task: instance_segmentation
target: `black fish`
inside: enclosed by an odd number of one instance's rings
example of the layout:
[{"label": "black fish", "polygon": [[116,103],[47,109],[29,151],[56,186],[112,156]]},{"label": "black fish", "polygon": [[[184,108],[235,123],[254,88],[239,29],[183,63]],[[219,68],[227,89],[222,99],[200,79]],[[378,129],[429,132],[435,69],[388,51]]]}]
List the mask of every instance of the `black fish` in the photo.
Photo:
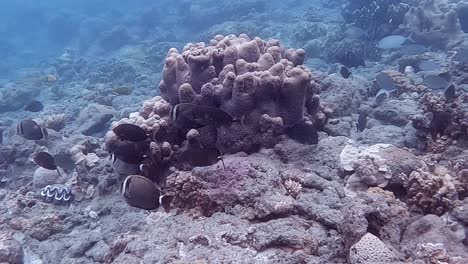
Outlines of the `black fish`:
[{"label": "black fish", "polygon": [[218,162],[222,158],[222,154],[218,149],[214,148],[204,148],[199,147],[195,148],[190,148],[186,150],[179,154],[178,158],[183,161],[194,167],[198,167],[209,166],[214,164]]},{"label": "black fish", "polygon": [[444,93],[444,95],[447,100],[448,101],[452,101],[457,97],[456,94],[456,85],[453,83],[452,82],[447,88]]},{"label": "black fish", "polygon": [[444,111],[440,111],[438,112],[433,112],[433,117],[431,121],[429,126],[432,139],[436,140],[438,136],[442,135],[450,124],[451,124],[451,113]]},{"label": "black fish", "polygon": [[24,110],[32,112],[37,112],[42,111],[44,107],[42,103],[40,101],[34,100],[28,104],[24,109]]},{"label": "black fish", "polygon": [[365,112],[361,112],[359,115],[357,123],[356,124],[358,133],[359,132],[363,132],[361,131],[365,130],[367,123],[367,114]]},{"label": "black fish", "polygon": [[110,158],[112,162],[112,166],[115,172],[119,174],[125,175],[129,175],[138,174],[139,172],[139,165],[137,164],[131,164],[123,162],[123,161],[118,158],[117,158],[115,154],[111,154]]},{"label": "black fish", "polygon": [[340,70],[340,73],[343,78],[348,79],[352,74],[349,68],[348,68],[344,66],[342,66]]},{"label": "black fish", "polygon": [[3,129],[0,128],[0,144],[3,144]]},{"label": "black fish", "polygon": [[128,141],[122,141],[117,143],[115,148],[112,153],[119,159],[124,162],[130,164],[140,164],[146,157],[147,152],[149,149],[149,143],[145,141],[136,142]]},{"label": "black fish", "polygon": [[53,156],[55,163],[57,166],[67,171],[71,171],[75,169],[76,167],[76,165],[73,159],[68,155],[64,153],[58,153]]},{"label": "black fish", "polygon": [[352,67],[365,66],[365,64],[364,60],[361,56],[357,56],[356,54],[349,50],[345,50],[337,54],[336,57],[338,61],[339,62],[347,67]]},{"label": "black fish", "polygon": [[188,103],[182,103],[177,105],[173,108],[171,113],[171,117],[177,127],[184,128],[199,128],[205,126],[212,125],[216,127],[232,123],[234,119],[232,116],[220,109],[212,106],[204,106]]},{"label": "black fish", "polygon": [[122,184],[121,189],[121,193],[124,198],[129,205],[138,208],[148,210],[154,210],[158,208],[160,203],[160,191],[152,181],[143,176],[137,175],[128,175]]},{"label": "black fish", "polygon": [[309,145],[318,143],[318,133],[313,124],[305,122],[301,122],[301,123],[296,124],[286,129],[286,135],[298,142],[302,144],[307,144]]},{"label": "black fish", "polygon": [[46,169],[51,170],[56,170],[57,168],[57,166],[54,160],[53,156],[46,152],[39,152],[34,158],[34,162],[38,165]]},{"label": "black fish", "polygon": [[133,124],[121,124],[119,125],[113,129],[113,132],[118,136],[120,140],[126,140],[136,142],[145,141],[148,137],[148,136],[145,130],[138,126]]},{"label": "black fish", "polygon": [[36,122],[30,119],[25,119],[27,120],[23,120],[18,124],[17,129],[17,133],[22,136],[26,139],[31,140],[39,140],[43,138],[48,136],[47,130],[38,125]]},{"label": "black fish", "polygon": [[139,165],[139,169],[143,175],[144,176],[153,181],[155,181],[159,179],[163,173],[163,169],[165,169],[161,166],[158,166],[158,164],[156,164],[150,159],[148,158],[143,161],[143,163]]}]

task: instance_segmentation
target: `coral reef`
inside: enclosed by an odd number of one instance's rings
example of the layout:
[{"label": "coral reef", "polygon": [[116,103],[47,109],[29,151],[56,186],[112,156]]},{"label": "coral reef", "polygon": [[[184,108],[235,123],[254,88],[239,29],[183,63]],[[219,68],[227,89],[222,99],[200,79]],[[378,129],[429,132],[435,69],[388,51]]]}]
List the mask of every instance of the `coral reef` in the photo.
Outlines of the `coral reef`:
[{"label": "coral reef", "polygon": [[[284,133],[284,129],[305,120],[311,121],[316,128],[321,128],[328,118],[323,112],[311,73],[302,65],[305,55],[303,50],[283,49],[277,40],[264,41],[259,38],[251,39],[244,33],[238,37],[217,35],[208,46],[202,43],[188,43],[181,54],[175,49],[169,50],[163,72],[163,79],[160,83],[161,97],[156,97],[144,103],[139,113],[131,113],[129,118],[114,123],[113,128],[122,123],[130,123],[140,126],[151,136],[149,144],[154,162],[160,166],[168,166],[173,160],[174,154],[181,148],[189,148],[200,145],[205,148],[217,147],[224,153],[246,152],[251,153],[262,147],[273,147]],[[220,126],[209,125],[198,129],[197,137],[192,137],[188,130],[176,128],[169,115],[172,108],[179,103],[191,103],[219,108],[242,122],[234,122]],[[117,149],[120,141],[113,132],[108,132],[106,139],[106,147],[111,153]]]},{"label": "coral reef", "polygon": [[[430,92],[424,94],[420,99],[420,107],[422,108],[423,114],[418,114],[412,117],[412,121],[413,127],[417,129],[418,136],[427,143],[427,149],[432,152],[441,153],[449,146],[457,143],[457,140],[464,140],[468,135],[468,93],[463,89],[456,89],[454,98],[448,98],[440,93]],[[447,117],[443,119],[447,122],[437,127],[435,125],[438,120],[438,113],[446,113]],[[438,133],[434,134],[436,128]],[[458,87],[455,82],[455,87]]]},{"label": "coral reef", "polygon": [[468,183],[467,179],[466,162],[461,161],[451,162],[446,166],[439,164],[437,160],[426,160],[426,165],[411,172],[408,176],[406,184],[408,204],[414,209],[421,211],[426,214],[430,214],[441,215],[453,209],[459,202],[467,197]]}]

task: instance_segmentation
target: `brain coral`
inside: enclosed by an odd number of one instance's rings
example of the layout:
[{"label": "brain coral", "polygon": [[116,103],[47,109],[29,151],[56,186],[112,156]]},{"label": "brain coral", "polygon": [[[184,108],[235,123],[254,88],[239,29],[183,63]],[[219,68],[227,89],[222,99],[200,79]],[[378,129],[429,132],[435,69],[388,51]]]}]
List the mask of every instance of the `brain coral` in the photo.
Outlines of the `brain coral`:
[{"label": "brain coral", "polygon": [[360,241],[353,245],[350,249],[349,255],[349,259],[350,263],[354,264],[363,263],[394,263],[396,257],[392,252],[379,238],[375,236],[370,233],[367,233],[362,237]]}]

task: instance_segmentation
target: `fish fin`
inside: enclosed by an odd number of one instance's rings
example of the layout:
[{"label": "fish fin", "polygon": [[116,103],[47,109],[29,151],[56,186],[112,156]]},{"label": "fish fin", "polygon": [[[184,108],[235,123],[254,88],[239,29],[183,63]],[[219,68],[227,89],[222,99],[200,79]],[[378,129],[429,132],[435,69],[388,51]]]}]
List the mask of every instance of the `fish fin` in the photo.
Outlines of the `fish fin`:
[{"label": "fish fin", "polygon": [[42,133],[45,139],[47,140],[49,135],[48,132],[46,128],[41,128]]},{"label": "fish fin", "polygon": [[222,151],[222,149],[221,151],[218,147],[219,156],[216,158],[219,160],[221,160],[223,167],[224,171],[226,167],[225,166],[224,159],[224,155]]},{"label": "fish fin", "polygon": [[241,119],[234,118],[233,121],[239,123],[244,129],[245,127],[245,122],[244,124],[245,120],[245,117],[246,119],[245,115],[243,115],[239,118]]},{"label": "fish fin", "polygon": [[169,213],[170,211],[170,206],[174,198],[174,196],[172,195],[163,195],[159,197],[159,202],[160,204],[163,208],[166,213]]},{"label": "fish fin", "polygon": [[434,142],[435,141],[437,140],[438,133],[437,129],[433,128],[431,128],[430,131],[431,136]]}]

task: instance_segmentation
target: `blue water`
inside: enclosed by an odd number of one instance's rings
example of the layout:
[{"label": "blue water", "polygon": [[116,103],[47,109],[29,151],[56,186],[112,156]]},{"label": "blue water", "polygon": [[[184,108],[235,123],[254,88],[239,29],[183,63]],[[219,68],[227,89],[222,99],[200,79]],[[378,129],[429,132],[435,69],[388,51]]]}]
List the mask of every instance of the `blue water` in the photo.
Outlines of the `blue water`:
[{"label": "blue water", "polygon": [[[290,23],[296,15],[293,9],[301,10],[321,1],[290,1],[286,4],[281,1],[159,1],[142,0],[138,1],[124,0],[109,1],[99,0],[63,1],[55,0],[21,0],[17,1],[3,1],[0,16],[0,78],[7,79],[16,79],[28,68],[45,67],[53,59],[59,56],[68,48],[74,50],[77,55],[91,58],[100,56],[109,57],[119,49],[127,45],[148,45],[166,42],[184,43],[190,41],[208,41],[212,36],[201,34],[211,27],[222,24],[227,21],[245,22],[251,20],[249,25],[234,31],[256,31],[252,26],[268,23],[279,22]],[[285,7],[291,8],[287,18],[284,14]],[[223,28],[214,28],[213,32],[219,31]],[[273,36],[278,32],[269,32]],[[276,16],[275,13],[284,13]]]}]

